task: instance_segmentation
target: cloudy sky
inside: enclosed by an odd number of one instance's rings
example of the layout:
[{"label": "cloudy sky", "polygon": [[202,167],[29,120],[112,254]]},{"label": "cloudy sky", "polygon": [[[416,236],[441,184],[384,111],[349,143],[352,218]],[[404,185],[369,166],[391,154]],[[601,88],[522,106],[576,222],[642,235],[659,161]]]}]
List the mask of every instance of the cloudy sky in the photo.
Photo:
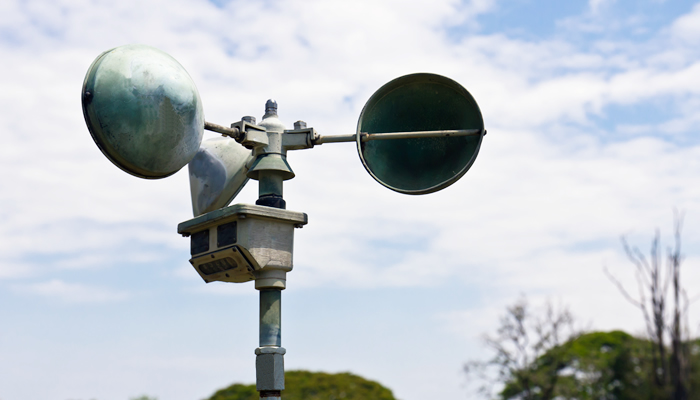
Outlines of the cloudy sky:
[{"label": "cloudy sky", "polygon": [[[592,0],[586,1],[480,0],[268,1],[186,0],[105,1],[75,0],[27,1],[0,1],[0,325],[0,400],[124,400],[144,393],[165,400],[199,400],[234,382],[253,383],[257,338],[257,294],[252,284],[204,284],[189,264],[189,242],[176,233],[177,224],[192,217],[186,169],[164,180],[147,181],[125,174],[104,158],[90,137],[82,118],[79,90],[91,61],[104,50],[136,42],[157,47],[178,59],[199,86],[207,121],[226,125],[245,115],[262,116],[267,98],[278,100],[280,118],[289,126],[300,118],[323,134],[354,134],[360,110],[374,91],[395,77],[414,72],[436,72],[462,83],[479,103],[488,132],[475,165],[461,180],[439,193],[411,197],[386,190],[364,171],[353,144],[328,144],[288,155],[297,177],[284,186],[288,209],[308,213],[310,224],[295,233],[295,265],[283,297],[283,343],[287,368],[356,373],[389,386],[400,399],[470,398],[460,366],[467,360],[486,356],[480,335],[494,329],[505,306],[525,295],[535,307],[549,300],[569,306],[582,326],[641,332],[642,318],[603,275],[604,265],[633,289],[634,280],[620,245],[620,235],[646,250],[657,227],[669,245],[674,208],[685,210],[684,277],[690,295],[700,292],[700,135],[700,3],[671,0]],[[234,201],[253,204],[258,190],[252,181]]]}]

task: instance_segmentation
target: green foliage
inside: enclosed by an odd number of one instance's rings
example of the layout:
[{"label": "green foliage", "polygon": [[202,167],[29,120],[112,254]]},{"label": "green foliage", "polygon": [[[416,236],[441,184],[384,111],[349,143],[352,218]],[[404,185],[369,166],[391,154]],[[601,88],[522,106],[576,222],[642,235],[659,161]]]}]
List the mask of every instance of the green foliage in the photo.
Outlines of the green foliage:
[{"label": "green foliage", "polygon": [[[557,347],[550,349],[532,363],[530,367],[513,373],[500,394],[501,399],[517,399],[540,400],[560,399],[595,400],[636,400],[640,399],[661,400],[671,399],[671,393],[667,391],[660,392],[653,384],[653,369],[651,360],[652,342],[634,337],[622,331],[594,332],[581,335]],[[700,371],[692,370],[690,382],[690,393],[689,400],[700,400],[700,391],[696,390],[700,385]],[[698,341],[690,345],[697,350],[691,352],[693,365],[698,365]]]},{"label": "green foliage", "polygon": [[260,397],[258,393],[254,384],[252,385],[234,384],[218,391],[207,400],[258,400]]},{"label": "green foliage", "polygon": [[641,365],[644,342],[620,331],[612,332],[595,332],[581,335],[561,345],[547,351],[523,371],[516,371],[511,380],[507,382],[501,394],[502,399],[511,399],[523,397],[523,393],[529,390],[529,400],[551,399],[560,396],[564,399],[639,399],[644,398],[649,386],[643,378]]},{"label": "green foliage", "polygon": [[131,400],[159,400],[155,397],[151,397],[146,395],[142,395],[142,396],[135,397],[130,399]]},{"label": "green foliage", "polygon": [[[327,374],[329,373],[302,371],[286,371],[285,376],[285,389],[282,393],[283,400],[395,400],[391,391],[376,382],[367,380],[351,373]],[[220,390],[207,400],[259,400],[259,395],[254,385],[235,384]]]}]

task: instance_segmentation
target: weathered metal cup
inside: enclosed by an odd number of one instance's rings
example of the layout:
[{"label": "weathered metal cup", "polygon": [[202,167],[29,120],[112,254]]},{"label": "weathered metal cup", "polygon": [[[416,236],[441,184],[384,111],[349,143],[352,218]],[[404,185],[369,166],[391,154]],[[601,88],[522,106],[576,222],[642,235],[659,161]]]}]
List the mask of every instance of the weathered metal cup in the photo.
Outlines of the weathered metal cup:
[{"label": "weathered metal cup", "polygon": [[224,137],[220,137],[203,141],[198,152],[188,165],[193,212],[195,217],[218,209],[227,206],[240,191],[248,181],[248,170],[247,166],[254,158],[251,151],[232,139]]},{"label": "weathered metal cup", "polygon": [[[449,186],[464,175],[476,159],[484,133],[484,122],[477,103],[468,91],[458,83],[450,79],[436,74],[420,73],[400,77],[387,83],[371,96],[360,114],[357,129],[357,145],[360,158],[368,173],[381,184],[397,192],[414,195],[431,193]],[[362,133],[414,132],[419,131],[462,130],[477,129],[481,134],[469,136],[432,137],[362,141]]]},{"label": "weathered metal cup", "polygon": [[125,45],[105,52],[98,56],[89,68],[82,87],[82,107],[87,126],[96,144],[107,158],[124,171],[142,178],[156,179],[166,177],[178,171],[194,157],[200,147],[204,126],[204,118],[201,100],[195,84],[182,66],[171,56],[155,48],[143,45]]}]

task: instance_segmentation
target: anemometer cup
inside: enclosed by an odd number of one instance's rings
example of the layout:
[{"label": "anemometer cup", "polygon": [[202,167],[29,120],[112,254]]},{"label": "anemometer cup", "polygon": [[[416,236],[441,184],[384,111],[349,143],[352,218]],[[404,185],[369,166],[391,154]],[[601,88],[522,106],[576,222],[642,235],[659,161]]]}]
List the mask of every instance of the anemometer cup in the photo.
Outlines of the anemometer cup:
[{"label": "anemometer cup", "polygon": [[125,45],[102,53],[90,66],[82,86],[82,106],[84,117],[92,138],[105,156],[118,167],[128,173],[141,178],[158,179],[172,175],[192,160],[200,147],[204,126],[204,119],[201,99],[194,82],[182,66],[171,56],[155,48],[143,45]]},{"label": "anemometer cup", "polygon": [[232,139],[224,136],[203,141],[199,150],[188,166],[193,213],[195,217],[227,206],[242,189],[248,181],[248,165],[253,162],[254,157],[251,151]]},{"label": "anemometer cup", "polygon": [[[417,195],[431,193],[442,189],[454,183],[467,172],[476,159],[484,133],[484,122],[477,103],[468,91],[458,83],[448,78],[436,74],[418,73],[400,77],[389,82],[373,94],[364,107],[358,121],[356,140],[359,156],[365,168],[373,178],[386,187],[400,193]],[[444,136],[364,141],[362,135],[379,133],[398,132],[437,131],[442,130],[480,130],[480,134],[469,136]]]}]

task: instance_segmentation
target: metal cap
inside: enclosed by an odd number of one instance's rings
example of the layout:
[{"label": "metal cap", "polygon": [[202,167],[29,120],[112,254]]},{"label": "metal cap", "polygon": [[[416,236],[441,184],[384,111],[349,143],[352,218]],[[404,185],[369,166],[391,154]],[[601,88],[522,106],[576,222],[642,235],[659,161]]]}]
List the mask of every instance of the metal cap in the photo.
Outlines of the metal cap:
[{"label": "metal cap", "polygon": [[278,106],[276,101],[272,99],[268,99],[266,102],[265,109],[265,117],[272,115],[277,115],[277,110]]}]

